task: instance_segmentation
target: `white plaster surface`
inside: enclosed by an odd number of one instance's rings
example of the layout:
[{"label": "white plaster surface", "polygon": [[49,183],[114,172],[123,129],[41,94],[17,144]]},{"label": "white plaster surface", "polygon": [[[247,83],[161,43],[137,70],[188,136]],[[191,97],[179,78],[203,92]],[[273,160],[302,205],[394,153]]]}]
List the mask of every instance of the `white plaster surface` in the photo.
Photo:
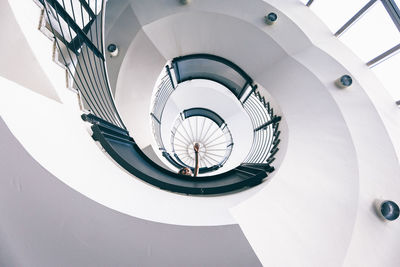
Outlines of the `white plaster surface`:
[{"label": "white plaster surface", "polygon": [[263,185],[240,193],[223,196],[205,197],[196,197],[172,193],[155,188],[132,176],[123,170],[107,156],[90,136],[87,129],[88,125],[80,119],[80,112],[74,94],[70,94],[70,102],[76,105],[61,104],[34,93],[12,82],[0,77],[1,87],[8,90],[0,90],[0,114],[13,134],[30,154],[47,170],[67,185],[95,201],[103,205],[131,216],[151,221],[180,225],[205,226],[234,224],[235,221],[228,210],[259,190]]},{"label": "white plaster surface", "polygon": [[[2,35],[7,37],[0,44],[1,51],[3,51],[2,63],[0,67],[0,75],[36,92],[52,99],[59,101],[64,101],[64,97],[63,90],[65,86],[65,72],[52,61],[53,42],[44,36],[38,29],[40,14],[40,8],[32,1],[13,1],[2,1],[0,5],[2,26],[0,31]],[[16,66],[15,62],[25,62],[19,66]]]},{"label": "white plaster surface", "polygon": [[[208,225],[238,223],[264,266],[400,266],[399,247],[400,225],[396,223],[382,223],[371,208],[375,198],[385,198],[400,202],[399,165],[396,153],[399,149],[400,114],[373,74],[326,29],[314,15],[297,1],[268,0],[270,4],[255,0],[249,2],[224,0],[216,2],[211,0],[195,1],[190,5],[182,7],[175,1],[132,1],[131,5],[144,29],[137,34],[130,48],[121,68],[121,84],[132,86],[132,91],[118,92],[119,80],[117,86],[117,100],[123,116],[135,134],[136,123],[133,118],[141,113],[129,114],[133,91],[148,96],[167,58],[189,53],[211,53],[230,59],[244,69],[274,97],[279,104],[288,129],[282,137],[287,143],[287,153],[270,183],[235,195],[208,198],[182,196],[157,190],[133,178],[115,166],[92,141],[78,115],[78,111],[36,95],[4,79],[0,99],[2,117],[13,133],[35,159],[66,184],[102,204],[128,214],[150,220],[175,224]],[[352,74],[356,83],[347,90],[337,90],[332,82],[344,72]],[[279,20],[273,28],[262,24],[262,18],[269,10],[278,12]],[[137,131],[136,141],[147,140],[147,130]],[[149,109],[149,103],[137,101],[137,111]],[[226,209],[242,204],[232,209],[235,221]],[[254,198],[243,201],[254,193]],[[143,67],[142,71],[129,72]]]},{"label": "white plaster surface", "polygon": [[[279,103],[288,125],[288,146],[284,160],[269,185],[252,198],[233,209],[233,214],[258,255],[262,263],[268,266],[337,266],[341,264],[350,242],[357,209],[358,193],[358,173],[357,158],[347,126],[336,104],[324,87],[315,77],[290,57],[280,62],[272,69],[259,76],[258,82],[264,85],[268,84],[269,91]],[[291,258],[281,251],[291,251]],[[278,79],[283,75],[286,79]]]},{"label": "white plaster surface", "polygon": [[[0,33],[3,37],[0,43],[0,49],[2,52],[2,57],[0,67],[0,75],[16,82],[23,86],[43,95],[55,100],[60,101],[58,94],[50,80],[47,76],[43,68],[43,64],[41,60],[37,60],[39,53],[44,53],[48,60],[51,61],[51,48],[52,44],[50,40],[43,38],[43,35],[34,28],[39,24],[40,9],[31,1],[24,6],[18,5],[17,1],[1,1],[0,6],[0,18],[1,26]],[[32,46],[33,41],[37,41],[45,45],[36,51]],[[14,62],[26,62],[17,67]],[[51,68],[55,69],[59,68],[51,62]],[[32,32],[27,36],[27,27]],[[25,11],[30,10],[30,12]]]},{"label": "white plaster surface", "polygon": [[141,29],[129,47],[121,66],[121,70],[118,76],[117,86],[115,94],[115,101],[123,121],[140,148],[148,146],[153,140],[149,117],[151,106],[151,96],[158,77],[165,65],[166,60],[157,50]]}]

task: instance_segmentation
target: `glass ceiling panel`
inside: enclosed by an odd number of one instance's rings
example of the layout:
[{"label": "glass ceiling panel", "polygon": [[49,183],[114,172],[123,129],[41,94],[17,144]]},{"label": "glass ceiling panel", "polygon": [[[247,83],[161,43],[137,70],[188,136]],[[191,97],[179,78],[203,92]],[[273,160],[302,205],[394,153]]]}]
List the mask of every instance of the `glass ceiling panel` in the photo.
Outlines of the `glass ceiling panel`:
[{"label": "glass ceiling panel", "polygon": [[[362,59],[367,62],[391,48],[400,43],[400,34],[380,0],[378,0],[364,15],[341,35],[339,39],[347,45],[356,54]],[[330,29],[334,33],[341,27],[363,7],[370,0],[347,0],[325,1],[314,1],[310,7]],[[400,70],[400,53],[399,53],[373,67],[371,69],[377,76],[393,98],[396,101],[400,100],[400,76],[398,70]],[[400,0],[393,0],[399,7],[400,5]],[[305,4],[309,0],[299,0]]]},{"label": "glass ceiling panel", "polygon": [[388,91],[394,99],[395,101],[400,100],[400,77],[399,73],[400,69],[400,53],[399,53],[370,69],[377,75],[377,76]]},{"label": "glass ceiling panel", "polygon": [[365,5],[370,1],[368,0],[330,0],[332,1],[324,0],[315,0],[310,7],[320,18],[328,27],[334,34],[340,27],[341,27]]},{"label": "glass ceiling panel", "polygon": [[345,43],[355,53],[366,62],[381,54],[387,50],[400,43],[400,33],[394,24],[381,2],[379,0],[368,12],[338,38]]}]

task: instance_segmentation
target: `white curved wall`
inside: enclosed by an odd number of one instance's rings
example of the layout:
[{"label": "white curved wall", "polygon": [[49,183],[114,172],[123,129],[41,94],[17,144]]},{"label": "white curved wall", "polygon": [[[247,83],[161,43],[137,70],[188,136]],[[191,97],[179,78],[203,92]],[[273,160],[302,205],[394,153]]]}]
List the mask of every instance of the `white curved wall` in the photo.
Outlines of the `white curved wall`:
[{"label": "white curved wall", "polygon": [[[51,61],[52,43],[37,30],[37,25],[39,24],[40,10],[33,1],[29,1],[22,3],[18,1],[2,1],[0,4],[1,15],[0,16],[1,25],[0,34],[5,37],[0,44],[0,48],[2,52],[2,62],[0,65],[0,75],[23,86],[43,95],[55,100],[60,101],[60,96],[55,88],[66,83],[62,83],[54,84],[55,77],[63,77],[61,72],[56,73],[60,69]],[[56,70],[52,80],[47,76],[48,70]],[[18,68],[13,67],[17,62],[25,62]]]},{"label": "white curved wall", "polygon": [[[182,196],[157,190],[133,178],[114,166],[92,141],[79,118],[77,107],[59,104],[31,93],[4,79],[1,84],[10,90],[1,90],[0,104],[2,117],[14,134],[33,157],[62,181],[100,203],[133,216],[176,224],[208,225],[235,223],[228,209],[240,203],[232,212],[264,265],[297,266],[399,266],[400,260],[398,238],[400,231],[399,223],[384,224],[378,219],[371,208],[374,198],[390,198],[400,203],[399,166],[393,144],[399,129],[399,112],[385,105],[389,103],[379,83],[362,63],[335,39],[318,21],[310,11],[293,0],[287,1],[269,0],[275,7],[261,1],[249,1],[244,8],[242,2],[204,0],[182,7],[175,2],[153,1],[133,1],[132,6],[140,23],[146,27],[136,35],[132,45],[132,58],[127,50],[126,68],[120,72],[135,79],[122,79],[122,83],[136,80],[143,81],[143,87],[132,88],[128,95],[149,94],[144,88],[151,88],[167,58],[189,53],[205,52],[220,55],[238,64],[269,92],[279,103],[288,128],[282,137],[287,143],[287,153],[271,183],[231,196],[208,198]],[[347,90],[337,90],[332,82],[346,71],[354,76],[355,84]],[[279,20],[273,28],[262,24],[263,15],[270,10],[278,11]],[[123,111],[125,102],[127,115],[130,99],[119,99]],[[149,103],[136,101],[142,110],[148,110]],[[254,198],[243,201],[254,193]]]}]

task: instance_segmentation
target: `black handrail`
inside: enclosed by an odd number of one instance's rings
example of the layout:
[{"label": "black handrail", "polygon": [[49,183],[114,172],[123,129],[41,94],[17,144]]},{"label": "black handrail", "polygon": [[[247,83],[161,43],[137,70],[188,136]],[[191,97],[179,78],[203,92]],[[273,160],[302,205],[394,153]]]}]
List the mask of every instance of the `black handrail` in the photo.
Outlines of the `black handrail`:
[{"label": "black handrail", "polygon": [[188,80],[197,79],[208,79],[219,83],[223,85],[227,88],[239,99],[243,96],[248,89],[253,87],[253,82],[249,75],[234,63],[224,58],[215,55],[207,54],[193,54],[175,58],[172,61],[172,66],[175,72],[177,82],[180,83]]},{"label": "black handrail", "polygon": [[[103,120],[99,119],[97,121],[92,114],[91,121],[95,123],[92,125],[93,137],[97,141],[99,141],[102,146],[113,159],[130,173],[146,182],[165,190],[188,194],[220,194],[235,191],[260,184],[268,175],[268,173],[273,171],[273,167],[267,164],[243,164],[234,169],[224,173],[211,176],[192,177],[178,174],[165,169],[156,164],[145,155],[136,144],[134,140],[126,136],[127,138],[118,134],[125,129],[116,130],[115,128],[102,127]],[[82,119],[87,120],[87,116],[84,115]]]},{"label": "black handrail", "polygon": [[[78,92],[82,101],[83,108],[104,120],[123,128],[125,127],[116,108],[111,92],[108,77],[106,72],[103,37],[103,25],[105,1],[101,1],[93,0],[94,10],[90,7],[90,2],[82,0],[78,2],[70,0],[39,0],[46,15],[46,20],[47,26],[54,37],[54,41],[58,52],[58,58],[65,67],[69,76],[72,80],[72,88]],[[98,3],[101,3],[101,9],[97,10]],[[67,13],[67,3],[69,4],[70,9]]]}]

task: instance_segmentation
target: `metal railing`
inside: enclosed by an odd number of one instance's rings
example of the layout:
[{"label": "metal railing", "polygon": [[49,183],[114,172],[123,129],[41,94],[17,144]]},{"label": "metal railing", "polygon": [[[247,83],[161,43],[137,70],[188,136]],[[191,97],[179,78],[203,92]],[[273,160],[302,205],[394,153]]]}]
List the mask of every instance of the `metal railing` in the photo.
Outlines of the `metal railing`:
[{"label": "metal railing", "polygon": [[270,103],[266,101],[264,97],[256,90],[249,95],[249,96],[243,104],[244,108],[248,114],[252,122],[254,134],[252,146],[248,154],[243,163],[250,163],[271,164],[275,159],[275,154],[279,151],[278,145],[280,141],[279,121],[281,120],[281,117],[274,114],[273,108],[271,108]]},{"label": "metal railing", "polygon": [[[244,109],[248,114],[251,120],[253,127],[253,140],[251,148],[243,163],[250,164],[271,164],[275,159],[275,155],[279,150],[278,145],[280,142],[279,122],[281,117],[274,114],[274,110],[257,89],[257,87],[249,76],[235,64],[223,58],[206,54],[196,54],[176,58],[172,60],[172,68],[167,67],[165,76],[162,78],[156,94],[151,115],[153,123],[153,132],[159,148],[163,153],[164,157],[171,162],[174,166],[181,165],[185,168],[186,164],[180,164],[175,151],[166,152],[161,133],[161,120],[164,107],[169,97],[175,88],[173,81],[172,76],[176,78],[177,84],[193,79],[207,79],[215,81],[227,87],[236,97],[242,104]],[[173,140],[175,135],[174,130],[170,139]],[[181,124],[184,118],[181,118]],[[228,156],[229,157],[231,151],[229,151]]]},{"label": "metal railing", "polygon": [[[181,159],[181,155],[174,147],[175,142],[171,141],[171,145],[172,149],[168,152],[165,146],[161,131],[163,113],[166,105],[169,98],[176,88],[173,77],[176,77],[177,67],[171,68],[167,65],[163,74],[159,81],[152,105],[151,113],[150,113],[152,124],[152,129],[158,148],[165,159],[167,159],[174,167],[179,168],[187,167],[191,168],[194,166],[189,166],[185,159]],[[179,139],[190,139],[192,143],[197,142],[201,142],[201,140],[194,140],[194,136],[176,136],[178,126],[183,125],[183,122],[190,117],[197,116],[204,118],[208,118],[210,121],[214,121],[221,129],[225,136],[229,136],[228,140],[232,140],[231,134],[226,124],[222,125],[223,120],[218,115],[211,111],[203,108],[191,108],[193,109],[185,110],[176,120],[171,133],[171,140]],[[200,167],[199,172],[204,173],[216,170],[223,166],[232,152],[233,142],[231,141],[226,147],[225,154],[221,156],[218,160],[212,159],[207,159],[210,160],[206,163],[200,162]]]},{"label": "metal railing", "polygon": [[244,163],[271,163],[274,159],[274,155],[278,152],[279,136],[278,130],[280,117],[276,116],[273,110],[257,90],[257,86],[254,84],[252,79],[238,66],[232,62],[223,58],[217,56],[206,54],[195,54],[176,58],[172,60],[172,65],[175,71],[176,79],[178,83],[193,79],[207,79],[215,81],[223,85],[229,89],[243,105],[244,108],[249,115],[253,125],[254,134],[252,147]]},{"label": "metal railing", "polygon": [[164,109],[167,102],[170,96],[175,89],[174,83],[172,78],[171,73],[169,66],[165,66],[165,73],[161,79],[159,83],[157,91],[155,95],[151,113],[153,134],[155,137],[158,146],[161,151],[165,152],[164,144],[163,143],[161,133],[161,122]]},{"label": "metal railing", "polygon": [[105,0],[36,0],[42,5],[44,13],[42,17],[41,29],[48,32],[49,37],[54,38],[56,50],[54,57],[66,70],[70,82],[68,86],[77,91],[80,97],[82,108],[102,119],[108,122],[125,129],[124,125],[115,106],[113,97],[111,92],[105,63],[103,27],[105,4]]},{"label": "metal railing", "polygon": [[191,108],[193,109],[184,110],[176,120],[171,132],[171,140],[170,140],[172,151],[170,152],[181,167],[185,167],[194,168],[194,152],[192,148],[194,143],[200,144],[200,159],[199,163],[200,167],[200,173],[203,173],[219,169],[223,166],[231,154],[234,143],[228,126],[220,116],[213,111],[203,108]]}]

